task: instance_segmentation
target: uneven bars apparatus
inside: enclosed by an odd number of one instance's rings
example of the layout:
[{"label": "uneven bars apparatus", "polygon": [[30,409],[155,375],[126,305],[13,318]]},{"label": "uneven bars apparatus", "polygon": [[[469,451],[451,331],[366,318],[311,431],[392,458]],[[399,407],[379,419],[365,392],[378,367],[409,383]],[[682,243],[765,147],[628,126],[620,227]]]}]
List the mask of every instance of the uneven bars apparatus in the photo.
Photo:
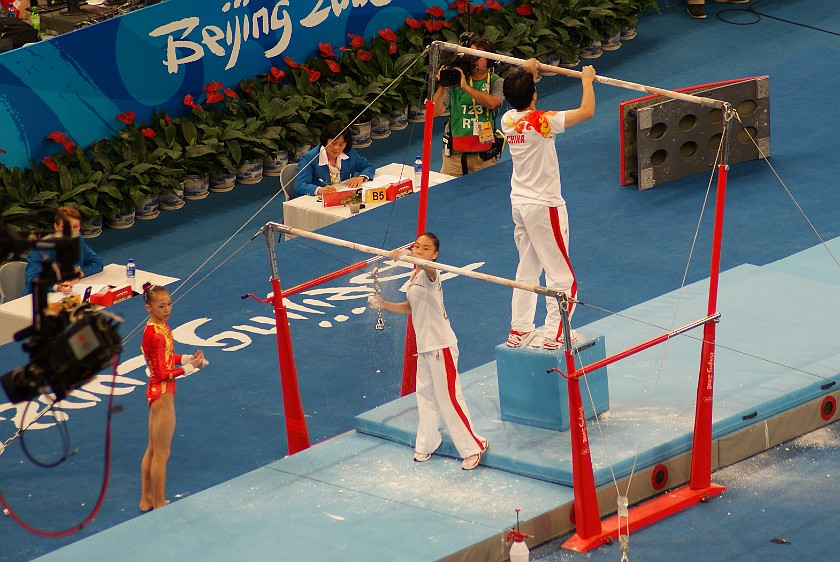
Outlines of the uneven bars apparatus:
[{"label": "uneven bars apparatus", "polygon": [[[716,309],[720,267],[720,254],[727,182],[730,123],[733,111],[728,102],[596,75],[594,82],[721,109],[723,113],[722,158],[719,164],[713,233],[707,317],[700,322],[704,327],[698,382],[689,484],[629,509],[619,506],[618,515],[601,522],[590,453],[587,446],[586,423],[582,412],[577,423],[571,423],[575,534],[563,544],[564,548],[585,552],[619,536],[622,517],[629,524],[632,513],[634,529],[644,527],[725,491],[725,487],[711,483],[711,467],[715,326],[720,316]],[[438,65],[441,50],[522,66],[525,60],[435,40],[429,52],[430,65],[428,92],[433,93],[435,89],[435,69]],[[425,225],[434,102],[427,98],[425,105],[423,160],[418,218],[418,235],[425,231]],[[582,411],[578,379],[591,367],[575,369],[573,356],[567,342],[565,349],[570,413]],[[665,341],[678,332],[672,332],[603,360],[601,366]],[[581,72],[538,62],[538,70],[580,79]],[[569,328],[567,312],[562,301],[560,308],[564,316],[564,332]],[[405,390],[407,374],[404,367],[403,386]],[[406,358],[409,352],[409,338],[407,333]],[[566,332],[565,342],[570,341]]]}]

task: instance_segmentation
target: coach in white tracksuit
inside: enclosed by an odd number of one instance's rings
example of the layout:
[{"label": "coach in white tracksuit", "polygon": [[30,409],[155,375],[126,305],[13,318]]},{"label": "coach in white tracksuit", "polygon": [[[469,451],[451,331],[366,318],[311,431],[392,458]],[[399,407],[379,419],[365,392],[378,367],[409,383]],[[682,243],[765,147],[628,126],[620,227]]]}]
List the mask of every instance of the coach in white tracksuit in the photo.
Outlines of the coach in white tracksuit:
[{"label": "coach in white tracksuit", "polygon": [[[577,284],[569,257],[568,217],[565,202],[561,194],[561,181],[554,136],[572,126],[591,118],[595,110],[595,98],[592,84],[596,73],[591,66],[584,67],[581,76],[583,90],[580,108],[564,111],[540,111],[535,108],[537,65],[536,59],[530,59],[523,65],[523,69],[505,80],[504,93],[513,109],[503,115],[501,125],[509,146],[513,167],[511,179],[511,197],[514,239],[519,255],[516,280],[539,286],[540,275],[545,271],[545,283],[547,287],[560,290],[573,299],[577,297]],[[532,292],[514,289],[512,300],[511,334],[508,341],[512,348],[535,330],[534,320],[537,296]],[[547,298],[543,348],[557,349],[562,338],[561,317],[556,299]],[[570,317],[574,309],[570,306]]]},{"label": "coach in white tracksuit", "polygon": [[[480,463],[482,453],[487,447],[487,440],[474,432],[468,409],[462,393],[457,367],[458,354],[457,339],[450,325],[444,305],[439,271],[431,267],[417,266],[410,278],[407,292],[408,302],[397,303],[385,301],[377,296],[369,297],[369,307],[411,315],[416,338],[418,356],[416,379],[416,396],[419,419],[416,440],[414,460],[420,462],[428,461],[443,441],[438,426],[442,418],[457,450],[463,459],[462,468],[469,471]],[[439,246],[438,238],[433,233],[424,233],[418,237],[412,248],[411,256],[433,262],[437,258]],[[392,256],[395,260],[408,251],[402,249],[393,251]]]}]

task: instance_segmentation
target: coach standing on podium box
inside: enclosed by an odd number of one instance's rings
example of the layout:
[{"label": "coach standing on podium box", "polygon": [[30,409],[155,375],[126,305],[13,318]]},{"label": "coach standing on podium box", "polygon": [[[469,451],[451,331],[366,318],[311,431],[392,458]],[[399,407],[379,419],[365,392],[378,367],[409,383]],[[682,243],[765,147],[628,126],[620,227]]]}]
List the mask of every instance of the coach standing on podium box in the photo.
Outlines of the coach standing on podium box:
[{"label": "coach standing on podium box", "polygon": [[[512,109],[503,115],[501,121],[502,130],[506,134],[513,167],[511,178],[511,204],[514,227],[513,236],[520,257],[515,280],[538,286],[541,275],[545,273],[545,286],[560,291],[573,300],[577,298],[577,282],[569,256],[569,229],[566,205],[561,193],[561,178],[554,137],[571,127],[592,118],[595,112],[595,97],[593,87],[596,72],[592,66],[584,66],[580,75],[582,90],[580,107],[564,111],[544,111],[536,109],[537,94],[535,85],[538,75],[538,61],[532,58],[525,62],[522,69],[509,75],[505,83],[504,94]],[[511,347],[524,347],[534,335],[537,293],[513,289],[511,329],[506,344]],[[547,296],[542,349],[554,350],[564,347],[563,323],[558,301]],[[570,321],[574,310],[574,302],[569,302],[568,317]],[[572,329],[569,343],[574,343],[577,334]]]}]

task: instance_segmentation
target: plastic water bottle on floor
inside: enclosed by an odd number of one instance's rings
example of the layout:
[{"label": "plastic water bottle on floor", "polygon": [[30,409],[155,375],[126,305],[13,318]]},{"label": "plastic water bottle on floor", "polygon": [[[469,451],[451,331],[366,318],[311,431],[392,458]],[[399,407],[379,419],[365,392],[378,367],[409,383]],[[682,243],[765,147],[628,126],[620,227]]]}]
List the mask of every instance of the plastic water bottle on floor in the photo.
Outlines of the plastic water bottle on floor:
[{"label": "plastic water bottle on floor", "polygon": [[135,282],[136,278],[136,267],[133,259],[129,259],[126,268],[126,280],[133,292],[136,292],[136,286]]},{"label": "plastic water bottle on floor", "polygon": [[421,186],[422,168],[423,163],[422,162],[421,156],[417,155],[415,159],[414,164],[414,168],[413,191],[418,192]]}]

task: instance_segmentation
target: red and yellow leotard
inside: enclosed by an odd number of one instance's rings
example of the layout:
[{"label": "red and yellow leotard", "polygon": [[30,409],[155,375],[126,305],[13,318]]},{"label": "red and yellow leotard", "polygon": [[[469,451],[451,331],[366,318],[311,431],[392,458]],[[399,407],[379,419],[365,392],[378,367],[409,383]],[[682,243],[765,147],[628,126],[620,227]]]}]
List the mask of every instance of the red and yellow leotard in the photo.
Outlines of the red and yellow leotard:
[{"label": "red and yellow leotard", "polygon": [[165,393],[176,394],[176,383],[175,378],[184,374],[184,368],[174,366],[181,363],[181,354],[174,354],[174,339],[168,324],[158,324],[148,323],[145,329],[141,346],[142,351],[150,372],[146,395],[150,407],[155,400]]}]

